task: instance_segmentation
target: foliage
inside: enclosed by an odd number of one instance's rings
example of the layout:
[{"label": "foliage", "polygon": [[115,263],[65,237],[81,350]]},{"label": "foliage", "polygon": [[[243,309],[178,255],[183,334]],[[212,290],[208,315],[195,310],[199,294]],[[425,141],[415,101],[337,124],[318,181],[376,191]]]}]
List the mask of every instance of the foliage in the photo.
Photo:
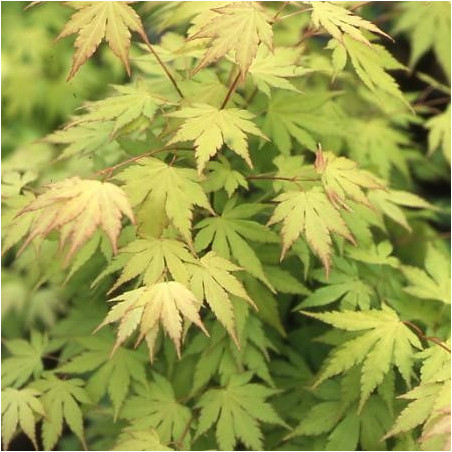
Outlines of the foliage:
[{"label": "foliage", "polygon": [[26,9],[16,2],[3,2],[3,60],[4,154],[2,163],[3,281],[2,441],[3,449],[116,450],[450,450],[450,249],[443,237],[448,236],[450,145],[450,5],[443,2],[303,2],[39,2]]}]

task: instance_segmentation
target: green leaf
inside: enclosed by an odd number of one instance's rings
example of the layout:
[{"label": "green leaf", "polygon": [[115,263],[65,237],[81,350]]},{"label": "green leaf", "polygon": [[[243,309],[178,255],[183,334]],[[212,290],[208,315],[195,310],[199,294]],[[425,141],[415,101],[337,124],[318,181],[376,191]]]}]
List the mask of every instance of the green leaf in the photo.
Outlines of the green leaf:
[{"label": "green leaf", "polygon": [[243,203],[236,206],[236,199],[231,199],[225,206],[221,215],[204,219],[195,226],[199,231],[196,236],[194,244],[197,251],[203,251],[210,245],[214,251],[224,258],[229,259],[231,255],[243,269],[259,279],[263,282],[273,291],[273,289],[264,272],[261,262],[252,247],[248,244],[247,240],[268,243],[274,243],[278,241],[277,235],[267,227],[249,219],[260,205],[254,204]]},{"label": "green leaf", "polygon": [[2,386],[8,386],[21,387],[32,378],[37,379],[44,370],[42,359],[48,344],[48,338],[36,331],[32,330],[30,338],[30,342],[21,339],[7,340],[4,344],[11,356],[3,360],[1,372]]},{"label": "green leaf", "polygon": [[124,183],[124,189],[129,196],[133,207],[141,206],[144,201],[156,206],[161,206],[168,218],[187,242],[191,243],[190,229],[193,216],[193,210],[195,205],[211,211],[209,202],[198,181],[195,170],[185,168],[177,168],[167,164],[155,158],[147,158],[139,161],[114,177]]},{"label": "green leaf", "polygon": [[164,445],[163,445],[156,431],[152,429],[141,429],[134,427],[126,427],[121,433],[112,451],[171,451],[174,450]]},{"label": "green leaf", "polygon": [[79,340],[85,350],[57,369],[58,372],[72,374],[81,374],[90,373],[86,387],[88,393],[96,403],[106,394],[108,394],[113,404],[115,417],[117,417],[119,411],[129,392],[130,385],[132,380],[145,384],[146,380],[145,367],[146,358],[132,351],[120,348],[111,356],[112,341],[108,338],[92,337],[88,337]]},{"label": "green leaf", "polygon": [[295,241],[301,234],[305,236],[310,248],[321,260],[328,274],[331,264],[331,249],[332,245],[331,234],[336,233],[353,243],[355,242],[339,212],[333,206],[323,192],[316,187],[308,191],[293,191],[281,194],[275,200],[278,204],[268,224],[283,223],[281,232],[283,244],[281,255],[281,260]]},{"label": "green leaf", "polygon": [[437,149],[441,150],[446,160],[451,164],[451,130],[450,126],[451,122],[451,107],[449,105],[445,112],[437,115],[430,119],[424,124],[429,131],[428,141],[429,151],[429,155],[432,155]]},{"label": "green leaf", "polygon": [[336,328],[354,332],[363,332],[355,338],[347,341],[332,351],[317,379],[315,385],[318,385],[327,379],[347,371],[356,365],[362,363],[360,396],[360,410],[370,395],[383,381],[385,375],[393,364],[397,367],[407,384],[410,382],[413,357],[413,348],[421,349],[421,345],[417,337],[398,317],[395,311],[383,305],[382,311],[373,310],[358,312],[349,311],[337,312],[329,312],[318,314],[301,311],[306,315],[313,317],[331,325]]},{"label": "green leaf", "polygon": [[[184,406],[177,401],[172,387],[169,381],[154,372],[152,382],[146,386],[141,386],[137,388],[137,394],[127,400],[121,412],[121,418],[133,421],[137,419],[142,423],[156,430],[161,440],[165,443],[176,441],[181,438],[191,417],[191,413],[190,409]],[[184,445],[189,448],[190,440],[190,433],[186,432]]]},{"label": "green leaf", "polygon": [[40,418],[45,416],[44,408],[41,402],[37,397],[41,394],[37,390],[30,388],[26,388],[19,390],[11,388],[7,388],[1,392],[2,410],[2,418],[1,422],[2,428],[2,440],[4,449],[7,450],[11,440],[16,432],[18,426],[32,442],[36,450],[38,450],[37,440],[36,442],[35,424]]},{"label": "green leaf", "polygon": [[431,245],[428,245],[425,261],[425,271],[415,267],[407,266],[402,266],[401,270],[407,279],[409,284],[404,290],[408,293],[416,297],[426,299],[433,299],[441,301],[446,304],[451,304],[451,289],[450,266],[450,258],[448,258]]},{"label": "green leaf", "polygon": [[46,413],[46,417],[43,421],[42,430],[43,443],[46,450],[50,450],[54,448],[63,432],[63,421],[65,421],[69,428],[79,439],[85,449],[87,448],[85,440],[82,413],[78,403],[88,404],[92,403],[87,392],[83,387],[84,381],[80,379],[59,379],[54,374],[47,373],[43,379],[33,382],[33,387],[37,389],[42,393],[41,398]]},{"label": "green leaf", "polygon": [[232,376],[230,382],[222,389],[211,389],[204,393],[199,400],[198,405],[201,409],[197,431],[197,437],[203,434],[216,423],[216,439],[221,450],[233,450],[239,440],[248,448],[256,450],[263,450],[262,433],[260,427],[260,422],[282,425],[286,425],[266,400],[270,396],[274,395],[275,391],[259,384],[249,383],[251,376],[250,372]]},{"label": "green leaf", "polygon": [[184,141],[194,141],[198,174],[202,173],[208,161],[215,156],[224,144],[235,153],[244,159],[252,169],[253,165],[250,158],[247,138],[247,134],[255,135],[263,139],[267,139],[252,121],[254,115],[248,111],[235,108],[219,109],[207,104],[196,103],[191,107],[187,107],[172,113],[168,116],[183,119],[183,123],[168,144],[172,144]]}]

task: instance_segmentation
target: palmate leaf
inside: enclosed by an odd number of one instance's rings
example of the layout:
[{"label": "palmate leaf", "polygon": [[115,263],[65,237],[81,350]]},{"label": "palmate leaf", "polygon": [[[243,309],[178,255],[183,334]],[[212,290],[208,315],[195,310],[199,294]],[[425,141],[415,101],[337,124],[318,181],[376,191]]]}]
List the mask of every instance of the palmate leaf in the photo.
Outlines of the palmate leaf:
[{"label": "palmate leaf", "polygon": [[193,209],[195,205],[208,210],[213,214],[207,197],[198,181],[196,173],[193,169],[185,168],[176,168],[156,158],[149,158],[140,160],[114,177],[124,183],[124,189],[131,201],[132,207],[141,206],[143,210],[142,214],[138,211],[138,215],[149,215],[148,206],[152,206],[155,210],[164,214],[181,234],[187,243],[191,244],[191,223],[193,215]]},{"label": "palmate leaf", "polygon": [[331,2],[319,1],[306,2],[311,5],[312,9],[311,18],[314,26],[317,30],[322,27],[326,29],[329,34],[338,41],[344,43],[344,34],[371,47],[369,40],[365,38],[360,29],[363,29],[389,38],[389,36],[372,23],[356,15],[344,8]]},{"label": "palmate leaf", "polygon": [[213,252],[214,251],[226,259],[230,259],[231,253],[233,257],[242,268],[262,281],[273,290],[273,289],[265,274],[260,261],[255,252],[248,243],[247,240],[265,243],[276,243],[278,239],[277,235],[268,228],[254,221],[248,219],[258,212],[265,206],[257,204],[248,204],[246,203],[236,206],[236,199],[232,198],[225,206],[221,215],[204,219],[195,226],[199,231],[196,236],[194,244],[197,251],[201,251],[206,249],[211,243]]},{"label": "palmate leaf", "polygon": [[378,209],[382,213],[409,231],[411,231],[411,228],[402,209],[398,206],[420,209],[424,209],[435,210],[435,207],[424,199],[413,193],[399,190],[374,190],[368,194],[371,204]]},{"label": "palmate leaf", "polygon": [[183,123],[169,143],[172,144],[183,141],[194,141],[198,173],[202,173],[206,164],[220,149],[224,144],[230,149],[245,160],[249,166],[253,167],[249,154],[247,134],[251,134],[266,139],[265,135],[260,131],[252,121],[254,115],[248,111],[235,108],[219,109],[207,104],[194,104],[193,107],[184,108],[168,115],[172,117],[183,119]]},{"label": "palmate leaf", "polygon": [[169,103],[169,101],[160,95],[153,92],[151,86],[142,81],[135,84],[125,85],[113,85],[115,95],[108,97],[104,99],[86,104],[83,108],[88,112],[68,123],[68,127],[72,127],[77,124],[96,123],[100,122],[113,121],[115,126],[111,132],[110,137],[114,136],[119,130],[142,116],[151,121],[160,107]]},{"label": "palmate leaf", "polygon": [[332,245],[331,234],[335,233],[345,238],[353,244],[355,241],[340,214],[329,201],[325,193],[315,187],[307,191],[292,191],[284,193],[274,199],[278,204],[268,224],[283,223],[281,232],[283,245],[281,255],[281,260],[298,237],[303,234],[312,250],[321,260],[328,274],[331,264],[331,249]]},{"label": "palmate leaf", "polygon": [[269,97],[271,97],[271,88],[278,88],[298,92],[298,90],[288,79],[306,74],[313,71],[296,65],[297,62],[300,57],[300,50],[288,47],[278,47],[272,52],[266,47],[260,46],[257,52],[256,57],[249,69],[249,72],[257,88]]},{"label": "palmate leaf", "polygon": [[[121,417],[130,421],[139,420],[140,424],[155,429],[162,441],[167,444],[172,441],[176,441],[183,436],[185,428],[191,417],[191,412],[189,408],[180,404],[177,400],[170,382],[162,376],[154,373],[152,381],[147,387],[141,386],[135,391],[138,393],[127,400],[121,412]],[[187,448],[190,443],[190,433],[188,432],[185,439]]]},{"label": "palmate leaf", "polygon": [[257,53],[260,41],[269,49],[273,50],[273,34],[271,25],[263,9],[257,2],[245,2],[234,2],[202,13],[193,20],[194,24],[189,37],[190,40],[205,38],[211,39],[207,51],[195,69],[195,73],[204,67],[224,56],[229,52],[233,51],[235,61],[239,67],[242,80],[244,79]]},{"label": "palmate leaf", "polygon": [[230,198],[240,186],[247,190],[248,190],[248,183],[245,177],[239,172],[231,168],[231,167],[227,159],[223,156],[219,156],[219,161],[212,161],[207,164],[207,169],[210,170],[205,181],[204,180],[203,187],[207,193],[218,191],[223,188]]},{"label": "palmate leaf", "polygon": [[259,384],[249,383],[252,374],[247,372],[232,376],[229,382],[223,389],[210,389],[201,396],[198,405],[201,409],[197,431],[197,436],[204,434],[212,426],[216,423],[216,437],[218,445],[221,450],[233,450],[238,441],[242,442],[246,447],[255,450],[262,450],[263,446],[262,441],[263,437],[260,427],[260,422],[282,425],[286,425],[266,399],[277,392]]},{"label": "palmate leaf", "polygon": [[141,427],[131,426],[123,429],[116,442],[112,450],[115,451],[170,451],[174,450],[164,445],[163,445],[156,431],[152,429],[142,429]]},{"label": "palmate leaf", "polygon": [[414,67],[421,57],[432,48],[446,75],[450,78],[451,72],[451,43],[450,39],[451,19],[450,5],[445,2],[436,2],[429,4],[412,4],[409,2],[400,4],[402,12],[397,15],[394,31],[395,35],[403,32],[408,34],[410,38],[410,66]]},{"label": "palmate leaf", "polygon": [[110,183],[93,180],[82,180],[76,176],[48,186],[47,190],[24,208],[18,215],[35,215],[30,228],[29,235],[20,249],[19,253],[38,236],[46,237],[53,230],[60,230],[60,247],[63,248],[69,241],[69,249],[66,256],[67,263],[79,248],[95,233],[96,229],[100,227],[107,235],[115,253],[117,248],[117,240],[121,230],[121,218],[125,215],[134,223],[134,216],[125,193],[118,187]]},{"label": "palmate leaf", "polygon": [[373,189],[384,188],[383,182],[369,172],[358,168],[358,165],[353,161],[345,157],[337,157],[333,153],[318,151],[316,155],[315,167],[317,172],[321,175],[321,181],[328,196],[333,205],[338,208],[343,207],[347,207],[346,200],[349,199],[370,207],[371,205],[368,199],[362,189]]},{"label": "palmate leaf", "polygon": [[229,261],[217,255],[212,251],[200,259],[198,263],[190,267],[190,285],[191,289],[197,298],[201,300],[205,300],[210,307],[217,318],[238,345],[238,340],[235,328],[235,321],[234,312],[230,296],[236,296],[246,301],[252,306],[256,308],[256,306],[241,283],[231,272],[238,271],[242,269]]},{"label": "palmate leaf", "polygon": [[146,384],[145,362],[146,357],[136,352],[120,348],[111,357],[111,337],[88,336],[77,339],[85,350],[58,368],[56,372],[61,373],[80,375],[90,373],[85,388],[93,401],[98,402],[104,395],[108,394],[113,405],[115,419],[128,394],[132,380],[142,384]]},{"label": "palmate leaf", "polygon": [[401,269],[408,282],[408,286],[404,288],[406,292],[416,297],[426,299],[433,299],[441,301],[446,304],[451,304],[451,287],[450,264],[450,259],[429,244],[424,264],[425,270],[415,267],[403,265]]},{"label": "palmate leaf", "polygon": [[120,250],[119,254],[105,270],[99,276],[93,284],[95,284],[107,274],[114,272],[119,268],[123,268],[120,276],[112,287],[109,292],[113,292],[116,288],[142,274],[142,280],[144,285],[151,285],[163,279],[168,273],[176,281],[187,284],[189,279],[189,274],[185,264],[195,262],[195,258],[190,253],[183,242],[166,238],[149,238],[147,239],[139,239],[130,243]]},{"label": "palmate leaf", "polygon": [[2,417],[1,421],[3,449],[7,450],[10,442],[19,426],[24,433],[32,442],[36,450],[38,450],[38,446],[36,440],[35,425],[39,418],[44,417],[46,413],[42,404],[38,398],[40,392],[31,388],[26,388],[19,390],[11,388],[7,388],[1,391],[1,407]]},{"label": "palmate leaf", "polygon": [[43,379],[33,382],[32,386],[42,392],[41,398],[46,414],[45,418],[42,425],[42,434],[44,450],[52,450],[63,433],[63,422],[65,422],[69,428],[78,438],[85,449],[87,448],[84,435],[83,420],[82,413],[78,403],[90,404],[91,400],[83,387],[84,381],[80,379],[59,379],[55,375],[48,373]]},{"label": "palmate leaf", "polygon": [[448,162],[451,163],[451,107],[449,105],[445,112],[437,115],[427,121],[425,125],[429,131],[428,141],[429,149],[429,155],[433,154],[436,150],[440,149]]},{"label": "palmate leaf", "polygon": [[1,372],[1,376],[2,386],[9,386],[20,387],[28,381],[31,377],[38,378],[44,369],[42,361],[42,357],[48,344],[47,337],[33,330],[31,333],[30,342],[20,339],[6,340],[4,344],[11,356],[2,361]]},{"label": "palmate leaf", "polygon": [[104,38],[113,52],[123,63],[130,76],[130,68],[128,56],[130,45],[131,31],[137,32],[146,42],[147,38],[143,26],[139,17],[126,1],[90,1],[88,2],[71,2],[77,10],[66,24],[58,37],[58,39],[74,34],[78,34],[74,44],[76,49],[73,59],[73,63],[68,77],[69,81],[84,63],[92,56],[101,42]]},{"label": "palmate leaf", "polygon": [[414,349],[421,349],[421,345],[417,337],[398,317],[395,311],[383,304],[382,310],[330,312],[314,314],[302,311],[305,315],[313,317],[331,325],[336,328],[348,331],[363,332],[355,338],[347,341],[332,351],[316,381],[316,386],[329,378],[348,371],[355,365],[362,364],[361,372],[360,405],[361,410],[371,393],[382,383],[392,364],[396,366],[407,384],[410,384],[412,363],[414,355]]},{"label": "palmate leaf", "polygon": [[173,281],[168,282],[162,282],[125,292],[110,301],[120,301],[110,311],[97,330],[109,324],[120,321],[113,352],[137,329],[139,330],[138,345],[145,337],[148,342],[151,360],[153,356],[153,347],[161,324],[168,335],[175,345],[179,357],[183,329],[181,316],[196,325],[208,336],[207,332],[198,313],[201,303],[190,290],[180,283]]}]

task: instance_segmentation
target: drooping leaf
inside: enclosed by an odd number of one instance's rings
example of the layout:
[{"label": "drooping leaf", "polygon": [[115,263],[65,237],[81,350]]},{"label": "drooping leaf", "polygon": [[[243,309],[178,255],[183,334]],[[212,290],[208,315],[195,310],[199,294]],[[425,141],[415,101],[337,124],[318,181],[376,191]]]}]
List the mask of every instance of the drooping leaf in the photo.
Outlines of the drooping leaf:
[{"label": "drooping leaf", "polygon": [[[211,211],[209,202],[199,183],[195,171],[188,168],[177,168],[155,158],[140,159],[136,164],[134,164],[114,177],[124,183],[124,189],[131,201],[132,207],[152,205],[155,209],[159,207],[180,233],[184,239],[190,244],[191,240],[190,228],[193,215],[193,209],[195,205]],[[139,210],[137,217],[141,215]]]},{"label": "drooping leaf", "polygon": [[92,56],[104,38],[113,52],[123,63],[130,76],[130,68],[128,56],[130,45],[131,31],[136,32],[145,40],[147,39],[140,17],[136,13],[129,5],[127,1],[109,1],[95,2],[88,2],[72,2],[72,6],[77,9],[59,35],[58,39],[74,34],[78,34],[74,45],[76,49],[73,59],[73,63],[68,77],[69,81],[84,63]]},{"label": "drooping leaf", "polygon": [[360,28],[389,38],[390,37],[375,25],[368,21],[354,14],[350,11],[333,2],[321,1],[306,2],[312,6],[311,18],[314,26],[317,30],[321,27],[325,28],[331,36],[341,43],[344,43],[344,34],[371,47],[371,44],[362,33]]},{"label": "drooping leaf", "polygon": [[221,450],[234,450],[237,441],[241,441],[246,447],[256,450],[262,450],[262,434],[260,426],[261,422],[274,424],[285,425],[273,408],[266,400],[276,392],[260,384],[250,383],[251,373],[244,373],[232,377],[230,381],[223,389],[211,389],[202,395],[198,403],[201,410],[197,431],[197,436],[204,434],[211,427],[216,423],[216,440]]},{"label": "drooping leaf", "polygon": [[191,29],[190,40],[206,38],[210,39],[208,49],[194,71],[195,73],[204,67],[224,56],[229,52],[233,51],[234,59],[240,70],[242,80],[244,79],[257,53],[260,41],[269,49],[273,50],[273,34],[271,25],[263,9],[257,2],[246,2],[233,2],[202,13],[193,20],[195,26]]},{"label": "drooping leaf", "polygon": [[46,191],[22,210],[18,215],[28,215],[37,212],[31,225],[28,237],[20,249],[19,253],[38,236],[46,237],[52,230],[60,230],[60,244],[61,250],[69,241],[69,249],[66,256],[66,263],[75,253],[94,233],[99,226],[107,235],[115,253],[117,246],[117,241],[121,228],[121,218],[124,214],[134,223],[134,216],[125,193],[119,188],[113,184],[94,180],[83,180],[77,177],[73,177],[49,185]]},{"label": "drooping leaf", "polygon": [[212,310],[215,315],[238,345],[238,341],[235,326],[234,312],[230,296],[236,296],[246,301],[255,308],[255,305],[240,282],[231,272],[237,271],[242,269],[227,260],[215,254],[215,252],[209,252],[190,268],[190,286],[192,291],[199,300],[205,300]]},{"label": "drooping leaf", "polygon": [[36,439],[35,425],[38,420],[45,415],[44,407],[38,397],[41,394],[37,390],[30,388],[26,388],[19,390],[11,388],[6,388],[1,392],[2,410],[2,418],[1,422],[2,428],[2,442],[5,450],[7,449],[16,431],[18,426],[32,442],[37,451],[38,447]]},{"label": "drooping leaf", "polygon": [[230,149],[245,160],[249,166],[253,167],[249,154],[247,134],[251,134],[266,139],[265,135],[260,131],[252,121],[254,115],[248,111],[235,108],[220,109],[206,104],[194,104],[193,106],[184,108],[168,115],[172,117],[183,119],[183,123],[169,143],[171,144],[183,141],[194,141],[198,173],[202,173],[206,164],[220,149],[224,144]]},{"label": "drooping leaf", "polygon": [[390,369],[392,364],[396,366],[408,385],[410,381],[413,361],[414,349],[420,349],[421,345],[416,335],[400,320],[395,311],[383,304],[382,310],[330,312],[314,314],[303,311],[303,313],[329,324],[336,328],[348,331],[361,332],[356,338],[347,341],[332,351],[317,379],[315,385],[318,385],[329,378],[348,371],[355,365],[362,364],[360,386],[360,408],[362,408],[372,392],[382,383],[385,375]]},{"label": "drooping leaf", "polygon": [[[162,282],[125,292],[110,301],[119,301],[109,312],[107,316],[97,329],[109,324],[119,321],[116,341],[113,352],[138,328],[139,330],[138,345],[144,338],[148,340],[155,337],[161,324],[175,345],[178,355],[180,355],[180,349],[182,338],[182,317],[194,323],[207,335],[208,334],[202,322],[198,312],[202,303],[183,284],[173,281]],[[152,348],[149,349],[152,357]]]},{"label": "drooping leaf", "polygon": [[91,400],[83,387],[84,382],[80,379],[60,379],[48,372],[43,379],[33,382],[32,386],[42,392],[41,400],[45,409],[46,415],[42,425],[42,435],[44,448],[51,451],[57,443],[63,432],[63,422],[65,422],[69,428],[78,438],[85,449],[87,448],[85,440],[82,414],[79,403],[90,404]]},{"label": "drooping leaf", "polygon": [[331,234],[336,233],[353,243],[355,242],[339,212],[332,205],[324,193],[316,188],[306,191],[293,191],[281,194],[275,200],[278,204],[268,224],[283,223],[281,232],[283,244],[281,258],[283,258],[288,250],[299,236],[303,234],[312,250],[321,260],[327,273],[331,265],[331,249],[332,245]]}]

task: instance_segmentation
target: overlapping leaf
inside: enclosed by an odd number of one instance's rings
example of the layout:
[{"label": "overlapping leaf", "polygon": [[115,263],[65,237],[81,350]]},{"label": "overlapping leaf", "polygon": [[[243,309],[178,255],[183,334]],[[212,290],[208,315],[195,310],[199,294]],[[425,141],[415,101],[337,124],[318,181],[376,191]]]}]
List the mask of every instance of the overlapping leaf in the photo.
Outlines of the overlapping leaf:
[{"label": "overlapping leaf", "polygon": [[119,188],[113,184],[94,180],[83,180],[77,177],[74,177],[49,185],[47,190],[22,210],[18,215],[35,215],[28,236],[21,248],[19,253],[38,236],[46,237],[53,230],[60,230],[60,247],[62,248],[69,243],[69,247],[66,257],[66,263],[84,243],[93,235],[97,228],[101,228],[107,235],[115,253],[117,246],[117,240],[121,230],[121,218],[125,215],[134,223],[134,216],[125,193]]}]

